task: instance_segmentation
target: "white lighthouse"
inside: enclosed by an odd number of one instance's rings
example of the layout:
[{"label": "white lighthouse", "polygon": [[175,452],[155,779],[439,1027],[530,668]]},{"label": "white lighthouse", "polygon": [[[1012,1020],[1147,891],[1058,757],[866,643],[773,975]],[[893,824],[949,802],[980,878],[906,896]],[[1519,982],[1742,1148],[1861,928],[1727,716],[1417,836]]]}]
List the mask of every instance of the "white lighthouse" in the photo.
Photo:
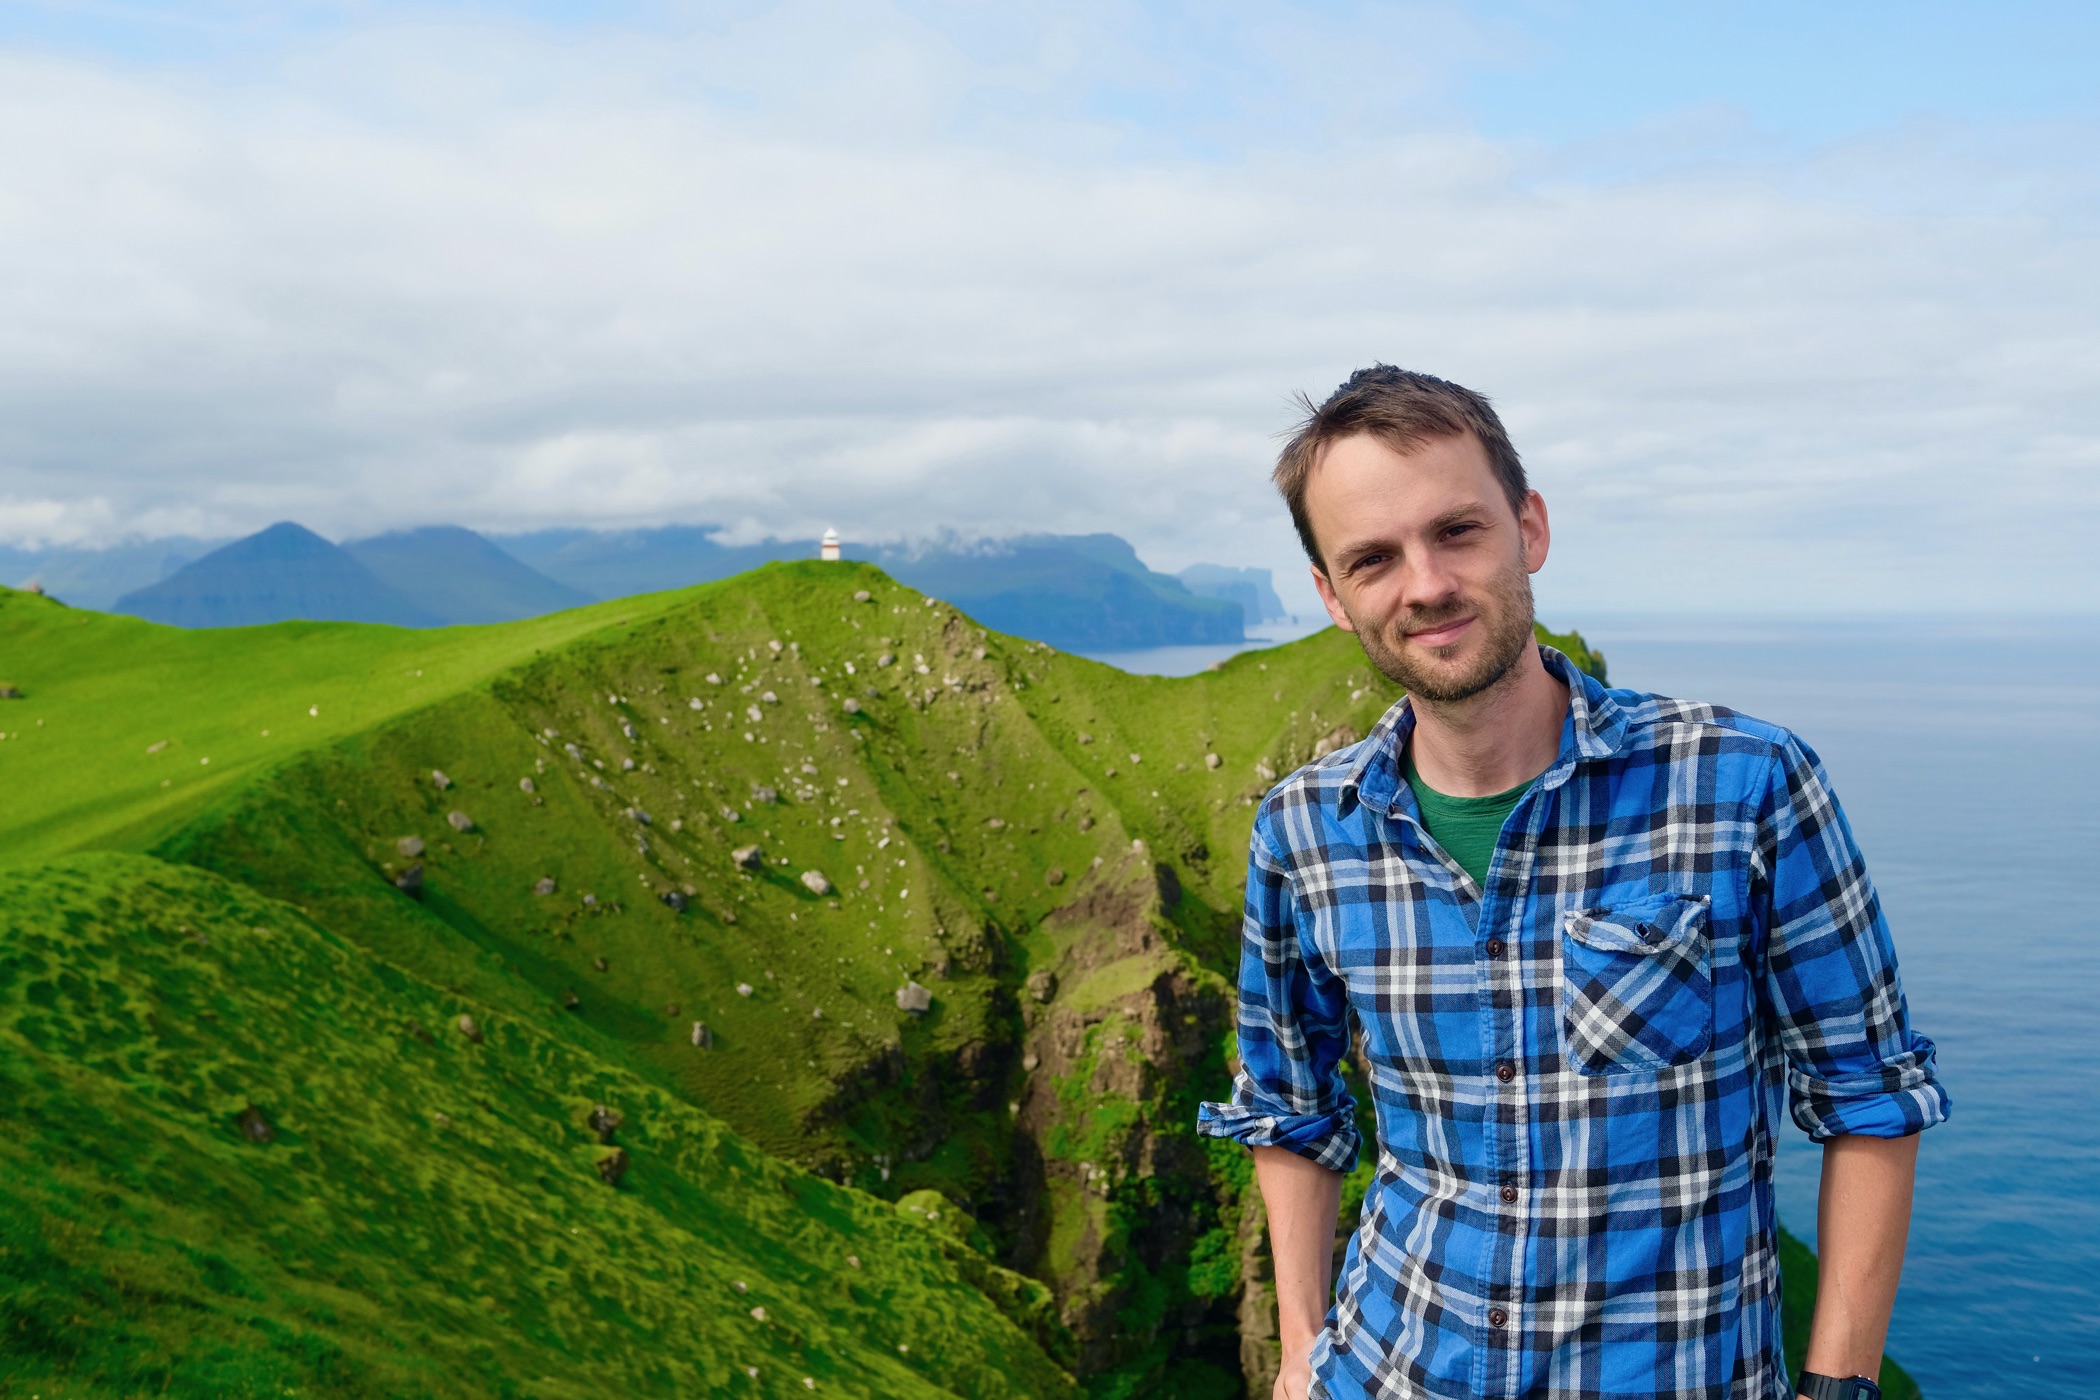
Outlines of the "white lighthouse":
[{"label": "white lighthouse", "polygon": [[827,528],[822,537],[820,548],[820,559],[835,562],[841,560],[841,540],[835,528]]}]

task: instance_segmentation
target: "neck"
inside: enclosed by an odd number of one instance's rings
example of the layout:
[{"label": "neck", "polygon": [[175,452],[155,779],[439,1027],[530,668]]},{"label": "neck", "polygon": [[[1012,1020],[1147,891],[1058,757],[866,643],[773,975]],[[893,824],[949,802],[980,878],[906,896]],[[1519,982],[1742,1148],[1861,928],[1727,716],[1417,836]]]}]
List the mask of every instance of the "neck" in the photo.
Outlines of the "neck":
[{"label": "neck", "polygon": [[1415,699],[1416,724],[1410,740],[1415,767],[1429,787],[1452,797],[1490,796],[1531,781],[1556,759],[1569,702],[1568,687],[1546,671],[1536,646],[1528,646],[1504,676],[1488,689],[1463,701],[1439,703]]}]

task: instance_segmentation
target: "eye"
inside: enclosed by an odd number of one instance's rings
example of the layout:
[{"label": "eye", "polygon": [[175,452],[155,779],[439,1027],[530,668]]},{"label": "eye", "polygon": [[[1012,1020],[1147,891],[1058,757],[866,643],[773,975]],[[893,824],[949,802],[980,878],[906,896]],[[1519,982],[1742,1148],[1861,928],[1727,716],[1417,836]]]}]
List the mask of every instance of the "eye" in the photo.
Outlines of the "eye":
[{"label": "eye", "polygon": [[1462,522],[1448,527],[1443,533],[1443,538],[1447,540],[1455,539],[1468,534],[1477,532],[1481,527],[1475,522]]}]

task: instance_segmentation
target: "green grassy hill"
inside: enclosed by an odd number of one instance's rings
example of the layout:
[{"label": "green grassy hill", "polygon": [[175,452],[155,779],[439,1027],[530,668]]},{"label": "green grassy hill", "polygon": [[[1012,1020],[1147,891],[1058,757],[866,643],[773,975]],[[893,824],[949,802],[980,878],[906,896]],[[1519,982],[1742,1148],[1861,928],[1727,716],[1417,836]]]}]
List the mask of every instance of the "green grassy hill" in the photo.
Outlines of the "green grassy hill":
[{"label": "green grassy hill", "polygon": [[[56,1393],[202,1392],[425,1393],[566,1393],[588,1374],[619,1393],[736,1393],[714,1377],[756,1364],[755,1394],[806,1392],[1062,1394],[1232,1397],[1257,1369],[1262,1258],[1244,1154],[1193,1137],[1194,1102],[1223,1091],[1244,848],[1255,802],[1280,773],[1363,732],[1396,696],[1348,638],[1331,631],[1182,680],[1138,677],[984,629],[865,566],[804,563],[525,623],[423,632],[328,623],[186,633],[0,591],[0,656],[24,699],[0,702],[0,858],[12,865],[0,931],[0,1070],[37,1108],[0,1191],[8,1227],[0,1268],[30,1283],[0,1373]],[[610,1146],[584,1127],[598,1102],[627,1115]],[[268,1144],[242,1138],[249,1103],[278,1130]],[[616,1145],[630,1156],[617,1188],[597,1174]],[[463,1012],[483,1028],[480,1045],[450,1029]]]}]

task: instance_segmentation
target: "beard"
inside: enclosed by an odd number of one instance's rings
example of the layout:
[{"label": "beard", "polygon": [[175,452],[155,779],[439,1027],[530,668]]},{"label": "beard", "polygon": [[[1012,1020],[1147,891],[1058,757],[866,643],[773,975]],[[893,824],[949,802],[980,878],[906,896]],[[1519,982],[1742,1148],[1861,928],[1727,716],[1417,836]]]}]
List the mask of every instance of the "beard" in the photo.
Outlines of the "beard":
[{"label": "beard", "polygon": [[[1382,631],[1351,616],[1368,659],[1386,676],[1420,701],[1449,704],[1468,700],[1498,685],[1523,656],[1525,648],[1536,644],[1533,628],[1535,610],[1528,572],[1516,560],[1491,580],[1484,596],[1472,602],[1461,598],[1439,605],[1413,610],[1395,619]],[[1483,634],[1472,657],[1442,660],[1410,641],[1407,633],[1434,628],[1464,616],[1471,611]]]}]

